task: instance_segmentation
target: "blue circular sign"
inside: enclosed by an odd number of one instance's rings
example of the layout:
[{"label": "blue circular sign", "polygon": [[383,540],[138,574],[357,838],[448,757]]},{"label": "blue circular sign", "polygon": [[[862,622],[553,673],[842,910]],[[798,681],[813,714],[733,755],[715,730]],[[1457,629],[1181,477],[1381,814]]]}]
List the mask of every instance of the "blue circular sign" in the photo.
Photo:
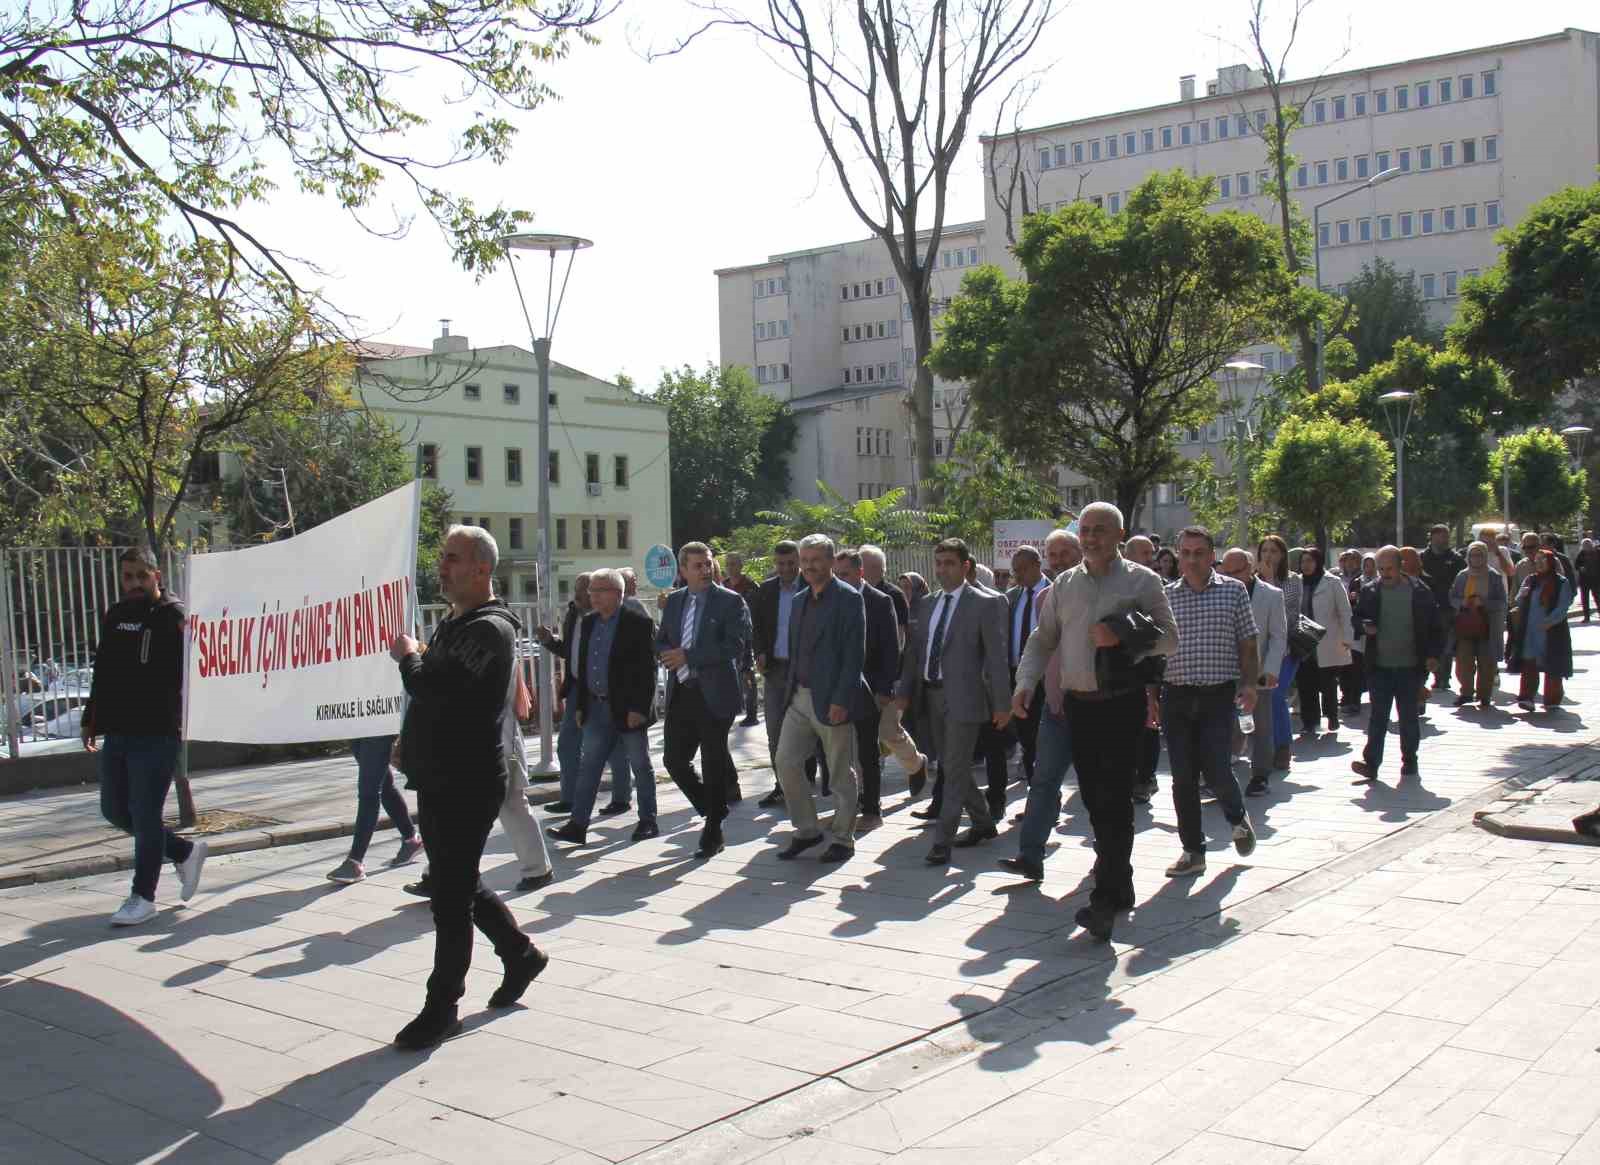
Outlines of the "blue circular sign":
[{"label": "blue circular sign", "polygon": [[667,546],[658,544],[652,546],[646,551],[644,559],[644,571],[647,581],[653,586],[659,589],[667,589],[673,585],[677,576],[677,561],[673,550]]}]

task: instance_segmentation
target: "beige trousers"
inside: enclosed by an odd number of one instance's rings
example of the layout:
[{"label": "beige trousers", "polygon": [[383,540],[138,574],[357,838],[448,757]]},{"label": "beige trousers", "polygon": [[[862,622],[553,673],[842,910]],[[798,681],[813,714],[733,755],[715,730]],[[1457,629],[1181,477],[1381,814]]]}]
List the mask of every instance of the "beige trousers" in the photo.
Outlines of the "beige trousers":
[{"label": "beige trousers", "polygon": [[829,769],[834,807],[829,829],[833,842],[854,849],[854,832],[859,803],[859,774],[854,762],[855,730],[850,722],[834,725],[816,718],[810,688],[800,687],[795,691],[784,715],[776,758],[777,776],[797,838],[814,838],[821,832],[815,802],[805,775],[805,762],[820,744]]}]

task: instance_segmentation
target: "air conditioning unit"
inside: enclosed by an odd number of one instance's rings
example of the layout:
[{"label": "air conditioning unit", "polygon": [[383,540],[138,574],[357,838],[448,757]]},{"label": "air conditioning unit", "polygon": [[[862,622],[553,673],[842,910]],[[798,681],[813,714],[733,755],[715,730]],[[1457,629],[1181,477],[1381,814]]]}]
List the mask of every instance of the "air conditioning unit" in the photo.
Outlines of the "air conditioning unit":
[{"label": "air conditioning unit", "polygon": [[602,487],[601,483],[595,482],[587,483],[587,494],[590,496],[600,496],[602,493]]}]

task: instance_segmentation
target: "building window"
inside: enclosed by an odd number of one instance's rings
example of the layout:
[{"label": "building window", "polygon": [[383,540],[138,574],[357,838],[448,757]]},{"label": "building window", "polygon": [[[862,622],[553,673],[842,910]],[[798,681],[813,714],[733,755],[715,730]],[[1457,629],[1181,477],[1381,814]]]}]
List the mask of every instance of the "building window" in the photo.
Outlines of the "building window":
[{"label": "building window", "polygon": [[1118,156],[1119,144],[1119,140],[1117,135],[1110,135],[1105,140],[1106,157],[1110,158],[1114,158]]},{"label": "building window", "polygon": [[[1067,155],[1067,147],[1063,145],[1055,147],[1055,162],[1058,167],[1066,165]],[[1083,149],[1081,143],[1072,143],[1072,160],[1074,164],[1083,164]]]},{"label": "building window", "polygon": [[1434,231],[1434,214],[1432,210],[1425,210],[1420,213],[1421,224],[1420,228],[1423,235],[1431,235]]},{"label": "building window", "polygon": [[1443,231],[1450,232],[1456,230],[1456,212],[1454,207],[1447,207],[1441,209],[1441,226]]},{"label": "building window", "polygon": [[1481,73],[1482,85],[1482,93],[1484,97],[1490,97],[1496,95],[1497,89],[1497,70],[1488,70]]},{"label": "building window", "polygon": [[548,458],[548,480],[553,484],[559,484],[560,480],[560,470],[559,451],[555,450],[550,450]]},{"label": "building window", "polygon": [[1324,123],[1327,119],[1327,106],[1326,101],[1318,99],[1312,103],[1312,121],[1317,124]]},{"label": "building window", "polygon": [[1232,196],[1232,178],[1226,175],[1219,178],[1219,194],[1221,199],[1230,199]]},{"label": "building window", "polygon": [[470,482],[482,482],[482,448],[478,446],[467,446],[465,452],[466,480]]},{"label": "building window", "polygon": [[1124,150],[1125,154],[1132,155],[1136,153],[1136,135],[1132,132],[1128,132],[1123,135]]},{"label": "building window", "polygon": [[1456,272],[1452,271],[1444,272],[1444,293],[1447,298],[1452,298],[1457,295],[1458,285],[1458,277]]},{"label": "building window", "polygon": [[1469,204],[1462,207],[1463,221],[1463,225],[1464,229],[1476,229],[1478,224],[1477,219],[1477,206],[1474,204]]},{"label": "building window", "polygon": [[1216,117],[1216,135],[1219,140],[1227,139],[1230,135],[1231,121],[1227,115]]},{"label": "building window", "polygon": [[[841,300],[847,300],[850,298],[848,285],[841,285]],[[1041,162],[1043,168],[1048,168],[1048,151],[1041,151]]]},{"label": "building window", "polygon": [[592,549],[592,521],[589,519],[580,519],[580,539],[581,549],[586,550]]},{"label": "building window", "polygon": [[1419,108],[1428,107],[1431,103],[1431,84],[1428,82],[1419,82],[1416,86],[1417,105]]},{"label": "building window", "polygon": [[1309,164],[1300,164],[1297,169],[1297,173],[1296,178],[1297,186],[1303,188],[1309,184],[1310,169]]},{"label": "building window", "polygon": [[1051,157],[1051,150],[1047,148],[1039,150],[1039,164],[1041,170],[1047,170],[1052,168]]},{"label": "building window", "polygon": [[1421,277],[1422,297],[1429,300],[1436,298],[1436,277],[1432,274],[1425,274]]},{"label": "building window", "polygon": [[607,523],[604,518],[596,519],[596,549],[601,550],[607,549]]},{"label": "building window", "polygon": [[1339,96],[1332,99],[1333,115],[1335,120],[1341,121],[1346,119],[1346,97]]},{"label": "building window", "polygon": [[1357,117],[1364,117],[1366,114],[1366,94],[1355,94],[1352,100],[1353,110],[1353,115]]},{"label": "building window", "polygon": [[1317,185],[1327,185],[1329,177],[1329,170],[1327,161],[1320,161],[1316,163],[1316,179]]},{"label": "building window", "polygon": [[1335,159],[1335,180],[1339,182],[1347,181],[1349,177],[1349,160],[1345,158]]},{"label": "building window", "polygon": [[463,399],[467,401],[477,401],[481,400],[481,385],[469,383],[464,385],[463,392]]},{"label": "building window", "polygon": [[1197,123],[1199,136],[1199,141],[1203,144],[1210,142],[1210,134],[1211,124],[1209,120],[1202,120]]},{"label": "building window", "polygon": [[1109,212],[1115,214],[1119,212],[1120,208],[1120,196],[1117,192],[1109,194],[1108,206]]},{"label": "building window", "polygon": [[1358,180],[1364,180],[1370,176],[1370,166],[1368,157],[1365,155],[1360,155],[1355,158],[1355,162],[1356,176]]},{"label": "building window", "polygon": [[477,524],[487,532],[492,532],[491,518],[488,516],[482,516]]},{"label": "building window", "polygon": [[1247,174],[1238,174],[1236,177],[1236,184],[1239,197],[1248,197],[1250,194],[1250,176]]},{"label": "building window", "polygon": [[532,602],[536,599],[537,593],[537,587],[536,578],[531,575],[524,575],[521,579],[521,589],[524,600],[528,602]]},{"label": "building window", "polygon": [[1442,78],[1437,81],[1438,95],[1438,99],[1440,103],[1449,103],[1453,98],[1452,89],[1453,83],[1451,78]]},{"label": "building window", "polygon": [[631,550],[631,523],[629,519],[616,519],[616,549],[622,551]]},{"label": "building window", "polygon": [[615,455],[614,462],[613,484],[615,488],[624,489],[629,488],[629,458],[625,455]]},{"label": "building window", "polygon": [[1149,153],[1154,151],[1154,130],[1150,129],[1141,131],[1142,147],[1143,152]]},{"label": "building window", "polygon": [[568,540],[567,535],[567,519],[559,516],[555,521],[555,550],[562,551],[567,549]]},{"label": "building window", "polygon": [[[1500,225],[1501,220],[1500,205],[1498,201],[1485,202],[1485,220],[1487,226],[1492,227]],[[1488,87],[1486,84],[1486,96],[1490,95],[1487,91]],[[1485,74],[1486,78],[1493,74]]]},{"label": "building window", "polygon": [[1379,114],[1387,113],[1388,109],[1387,90],[1380,89],[1373,92],[1375,112]]},{"label": "building window", "polygon": [[1326,223],[1322,223],[1319,227],[1318,242],[1319,247],[1324,248],[1330,246],[1330,224]]},{"label": "building window", "polygon": [[1179,135],[1180,145],[1187,146],[1192,143],[1192,125],[1187,123],[1179,127]]},{"label": "building window", "polygon": [[1385,151],[1379,151],[1376,156],[1376,172],[1381,173],[1390,169],[1391,155]]},{"label": "building window", "polygon": [[1453,142],[1446,142],[1440,144],[1440,163],[1441,167],[1450,167],[1454,165],[1455,161],[1455,146]]},{"label": "building window", "polygon": [[1477,144],[1476,139],[1462,139],[1460,143],[1461,149],[1461,159],[1463,164],[1474,164],[1477,159]]},{"label": "building window", "polygon": [[1397,110],[1405,110],[1409,108],[1410,102],[1410,90],[1408,85],[1397,85],[1395,88],[1395,106]]},{"label": "building window", "polygon": [[1240,137],[1246,136],[1249,132],[1249,124],[1247,114],[1240,113],[1235,116],[1235,125],[1236,135]]},{"label": "building window", "polygon": [[570,599],[571,585],[570,580],[564,579],[559,580],[558,587],[559,599],[564,602]]},{"label": "building window", "polygon": [[600,455],[596,453],[585,453],[585,479],[587,484],[596,485],[601,483],[600,466]]},{"label": "building window", "polygon": [[1419,148],[1419,165],[1421,170],[1425,171],[1433,169],[1433,152],[1431,146],[1425,145]]},{"label": "building window", "polygon": [[[979,260],[979,252],[977,247],[971,247],[968,252],[968,259],[969,265],[976,265]],[[890,335],[897,335],[896,330],[891,321]]]},{"label": "building window", "polygon": [[1169,126],[1160,128],[1162,149],[1168,149],[1173,147],[1173,132],[1172,127]]},{"label": "building window", "polygon": [[1412,237],[1414,228],[1414,217],[1412,213],[1408,212],[1402,212],[1399,216],[1400,237]]},{"label": "building window", "polygon": [[1464,75],[1459,78],[1459,83],[1460,95],[1463,100],[1471,99],[1474,95],[1474,77],[1470,75]]},{"label": "building window", "polygon": [[1408,149],[1401,149],[1397,151],[1397,157],[1399,169],[1403,172],[1411,172],[1411,151]]},{"label": "building window", "polygon": [[1378,217],[1379,235],[1380,240],[1388,240],[1392,238],[1392,216],[1388,215],[1381,215]]},{"label": "building window", "polygon": [[438,452],[437,445],[432,443],[424,443],[419,446],[419,477],[428,480],[437,480],[438,474]]},{"label": "building window", "polygon": [[514,384],[505,384],[503,387],[503,403],[511,405],[516,405],[520,403],[520,389],[518,385]]},{"label": "building window", "polygon": [[515,448],[507,448],[505,452],[505,479],[508,484],[522,484],[522,450]]},{"label": "building window", "polygon": [[1498,157],[1498,137],[1493,135],[1484,136],[1483,143],[1484,160],[1489,162],[1496,161]]},{"label": "building window", "polygon": [[1357,225],[1358,241],[1365,243],[1371,241],[1371,221],[1368,217],[1357,220]]},{"label": "building window", "polygon": [[1337,238],[1340,245],[1350,244],[1351,239],[1350,224],[1348,220],[1337,223]]},{"label": "building window", "polygon": [[523,518],[513,517],[508,520],[508,536],[510,550],[523,550]]},{"label": "building window", "polygon": [[1255,112],[1255,126],[1258,133],[1265,133],[1267,118],[1267,111],[1264,109]]}]

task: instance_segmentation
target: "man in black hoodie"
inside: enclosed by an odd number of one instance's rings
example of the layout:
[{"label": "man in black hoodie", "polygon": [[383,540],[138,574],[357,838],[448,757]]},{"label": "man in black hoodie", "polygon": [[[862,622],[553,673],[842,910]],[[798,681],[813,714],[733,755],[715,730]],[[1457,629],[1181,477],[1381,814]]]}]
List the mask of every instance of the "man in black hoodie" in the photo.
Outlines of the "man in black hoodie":
[{"label": "man in black hoodie", "polygon": [[399,634],[390,646],[409,698],[401,733],[401,768],[417,795],[427,858],[437,945],[424,1008],[394,1039],[398,1048],[416,1050],[432,1046],[460,1029],[457,1008],[471,960],[473,924],[487,936],[504,965],[504,980],[488,1001],[493,1008],[515,1004],[549,959],[521,933],[508,908],[479,880],[479,866],[487,837],[500,812],[507,778],[505,744],[516,620],[493,592],[493,572],[498,560],[498,546],[487,530],[457,525],[448,530],[438,567],[441,589],[452,606],[436,628],[425,654],[412,636]]},{"label": "man in black hoodie", "polygon": [[[1434,599],[1436,611],[1447,612],[1451,610],[1451,590],[1456,577],[1467,565],[1465,558],[1449,546],[1449,528],[1441,523],[1430,528],[1429,545],[1420,553],[1423,581]],[[1437,691],[1448,691],[1451,663],[1454,659],[1453,630],[1448,623],[1445,628],[1446,640],[1439,654],[1435,672],[1434,686]]]},{"label": "man in black hoodie", "polygon": [[[123,599],[107,611],[101,625],[90,696],[81,718],[81,737],[87,752],[100,751],[101,811],[106,820],[136,839],[132,893],[111,918],[112,926],[134,926],[155,916],[154,897],[163,858],[174,862],[181,877],[181,900],[188,901],[197,889],[207,853],[205,842],[191,842],[164,828],[162,812],[181,748],[184,608],[176,598],[163,591],[155,555],[146,548],[130,548],[119,557],[119,578]],[[96,737],[105,735],[104,749],[97,748]]]}]

